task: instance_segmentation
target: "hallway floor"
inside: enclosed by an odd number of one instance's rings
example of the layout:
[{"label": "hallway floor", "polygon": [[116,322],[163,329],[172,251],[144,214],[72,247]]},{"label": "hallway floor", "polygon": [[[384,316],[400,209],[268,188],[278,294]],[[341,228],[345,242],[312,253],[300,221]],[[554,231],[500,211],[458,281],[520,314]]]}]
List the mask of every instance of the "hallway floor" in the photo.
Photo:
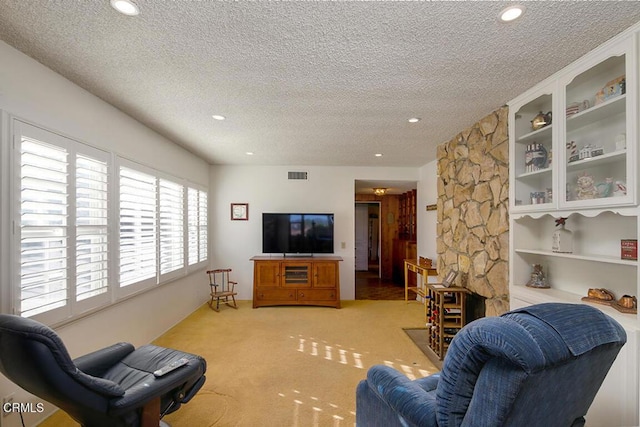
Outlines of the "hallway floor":
[{"label": "hallway floor", "polygon": [[356,275],[355,300],[404,300],[404,286],[396,285],[390,280],[385,280],[378,277],[377,270],[372,270],[368,271],[356,271]]}]

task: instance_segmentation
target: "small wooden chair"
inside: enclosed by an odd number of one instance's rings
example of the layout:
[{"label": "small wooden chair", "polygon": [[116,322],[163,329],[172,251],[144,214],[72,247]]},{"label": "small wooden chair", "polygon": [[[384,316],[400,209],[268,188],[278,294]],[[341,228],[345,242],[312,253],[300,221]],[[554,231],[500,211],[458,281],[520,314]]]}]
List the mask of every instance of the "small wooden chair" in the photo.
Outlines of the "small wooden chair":
[{"label": "small wooden chair", "polygon": [[[219,312],[219,306],[221,300],[230,307],[237,309],[235,298],[236,293],[235,286],[238,283],[230,280],[230,273],[233,269],[214,269],[214,270],[205,271],[209,277],[209,282],[211,291],[210,293],[211,299],[208,303],[211,309]],[[229,297],[232,299],[233,305],[230,304]],[[215,308],[214,307],[214,300],[216,301]]]}]

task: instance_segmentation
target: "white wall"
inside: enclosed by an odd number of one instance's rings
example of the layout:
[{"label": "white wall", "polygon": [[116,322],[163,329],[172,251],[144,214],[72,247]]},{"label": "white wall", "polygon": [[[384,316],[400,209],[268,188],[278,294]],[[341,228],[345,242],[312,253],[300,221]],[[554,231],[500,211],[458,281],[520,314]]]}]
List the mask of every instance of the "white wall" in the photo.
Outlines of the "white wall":
[{"label": "white wall", "polygon": [[[0,305],[6,307],[6,287],[10,285],[9,266],[9,190],[8,186],[9,152],[8,114],[13,115],[90,145],[112,151],[130,159],[206,187],[209,182],[209,165],[199,158],[140,124],[113,107],[4,43],[0,41],[0,108],[3,112],[0,133],[2,144],[0,152],[0,198],[1,202],[0,239],[0,296],[5,302]],[[208,288],[204,272],[200,271],[135,297],[62,327],[58,331],[73,357],[119,341],[128,341],[137,346],[151,341],[192,312],[207,300]],[[0,398],[15,392],[15,402],[28,402],[31,398],[12,383],[0,375]],[[1,419],[3,427],[20,426],[20,420],[16,413]],[[27,425],[32,424],[42,415],[24,414]]]},{"label": "white wall", "polygon": [[417,184],[417,247],[418,255],[432,259],[435,267],[437,254],[436,243],[437,232],[436,228],[437,224],[437,211],[427,211],[425,206],[437,203],[437,159],[419,168],[419,180]]},{"label": "white wall", "polygon": [[[238,282],[239,299],[252,300],[253,266],[249,258],[262,253],[262,212],[323,212],[334,213],[335,226],[334,235],[335,255],[343,257],[340,266],[341,300],[355,300],[355,180],[395,180],[418,181],[418,168],[319,167],[315,166],[212,166],[210,189],[210,231],[212,239],[212,267],[219,268],[227,267],[234,269],[233,276]],[[230,221],[230,203],[249,203],[249,221]],[[288,171],[308,171],[308,180],[288,180]]]}]

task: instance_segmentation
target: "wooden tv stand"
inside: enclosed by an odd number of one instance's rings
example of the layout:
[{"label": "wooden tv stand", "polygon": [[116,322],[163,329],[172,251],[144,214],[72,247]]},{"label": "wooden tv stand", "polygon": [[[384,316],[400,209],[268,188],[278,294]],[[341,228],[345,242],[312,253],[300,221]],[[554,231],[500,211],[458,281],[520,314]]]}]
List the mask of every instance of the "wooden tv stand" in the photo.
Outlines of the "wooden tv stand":
[{"label": "wooden tv stand", "polygon": [[253,309],[264,306],[287,305],[307,305],[326,306],[340,308],[339,262],[343,259],[337,256],[313,257],[256,256],[250,259],[254,262]]}]

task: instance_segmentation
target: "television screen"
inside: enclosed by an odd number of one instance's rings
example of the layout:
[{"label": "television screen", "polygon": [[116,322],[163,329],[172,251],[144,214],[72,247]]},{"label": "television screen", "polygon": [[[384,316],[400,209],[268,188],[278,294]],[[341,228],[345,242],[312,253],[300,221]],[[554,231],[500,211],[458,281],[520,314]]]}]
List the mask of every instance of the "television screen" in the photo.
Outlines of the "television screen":
[{"label": "television screen", "polygon": [[334,215],[325,213],[263,213],[263,253],[301,254],[334,253],[334,240],[333,236],[334,224]]}]

